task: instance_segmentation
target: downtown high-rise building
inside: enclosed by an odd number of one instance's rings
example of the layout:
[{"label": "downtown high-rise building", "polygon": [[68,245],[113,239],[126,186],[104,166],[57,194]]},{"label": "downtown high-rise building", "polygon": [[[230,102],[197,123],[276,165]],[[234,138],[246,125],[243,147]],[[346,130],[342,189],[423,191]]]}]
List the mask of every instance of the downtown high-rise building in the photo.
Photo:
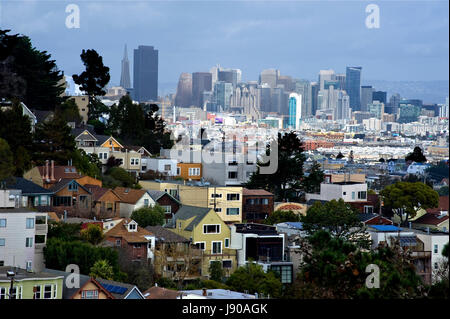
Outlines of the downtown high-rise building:
[{"label": "downtown high-rise building", "polygon": [[385,91],[374,91],[372,96],[372,100],[375,101],[379,101],[385,104],[386,106],[387,102],[387,92]]},{"label": "downtown high-rise building", "polygon": [[311,116],[313,115],[312,100],[312,89],[311,82],[307,80],[298,80],[298,79],[294,81],[294,91],[299,94],[302,98],[302,117],[306,117]]},{"label": "downtown high-rise building", "polygon": [[124,52],[124,56],[121,62],[121,73],[120,86],[126,89],[132,88],[131,87],[130,72],[128,56],[127,51],[127,46],[125,43]]},{"label": "downtown high-rise building", "polygon": [[317,82],[311,82],[311,112],[314,117],[318,108],[318,95],[320,88],[319,83]]},{"label": "downtown high-rise building", "polygon": [[368,110],[368,105],[372,103],[373,99],[373,92],[374,90],[372,86],[361,86],[361,100],[360,105],[361,103],[360,111],[364,112]]},{"label": "downtown high-rise building", "polygon": [[198,107],[203,108],[203,92],[206,91],[212,91],[212,74],[209,72],[196,72],[192,73],[192,104]]},{"label": "downtown high-rise building", "polygon": [[265,83],[271,88],[276,88],[277,86],[278,78],[280,75],[280,74],[279,70],[273,69],[266,69],[261,72],[259,78],[259,84],[261,85]]},{"label": "downtown high-rise building", "polygon": [[188,73],[182,73],[180,76],[177,87],[177,89],[175,97],[175,106],[184,108],[186,107],[190,107],[192,104],[192,74]]},{"label": "downtown high-rise building", "polygon": [[392,94],[389,100],[389,105],[390,106],[386,107],[385,112],[389,114],[394,114],[397,116],[398,116],[399,108],[399,104],[401,100],[401,98],[400,94],[396,93],[395,93],[393,94]]},{"label": "downtown high-rise building", "polygon": [[355,111],[361,111],[360,85],[361,87],[361,75],[362,67],[346,67],[346,82],[345,86],[347,94],[349,95],[350,101],[350,108]]},{"label": "downtown high-rise building", "polygon": [[290,95],[289,93],[288,112],[289,112],[288,117],[288,122],[287,124],[288,128],[294,129],[299,129],[301,116],[302,112],[302,100],[301,96],[296,93],[291,93]]},{"label": "downtown high-rise building", "polygon": [[334,71],[334,70],[329,69],[331,70],[320,70],[319,73],[318,84],[319,82],[319,90],[323,90],[325,87],[325,81],[335,81],[336,79],[336,75]]},{"label": "downtown high-rise building", "polygon": [[218,110],[223,111],[229,111],[231,100],[231,98],[233,94],[233,87],[232,83],[220,81],[215,82],[214,91],[214,99],[217,105]]},{"label": "downtown high-rise building", "polygon": [[339,89],[342,90],[346,90],[345,86],[346,82],[346,75],[344,74],[337,74],[335,75],[335,79],[339,84]]},{"label": "downtown high-rise building", "polygon": [[334,114],[333,116],[334,120],[347,120],[351,119],[351,109],[349,105],[349,96],[343,90],[339,90],[337,94],[337,98],[336,107],[334,110]]},{"label": "downtown high-rise building", "polygon": [[158,50],[155,50],[153,46],[148,46],[140,45],[138,48],[134,50],[134,64],[133,81],[134,87],[133,89],[134,99],[140,102],[156,101],[158,97]]}]

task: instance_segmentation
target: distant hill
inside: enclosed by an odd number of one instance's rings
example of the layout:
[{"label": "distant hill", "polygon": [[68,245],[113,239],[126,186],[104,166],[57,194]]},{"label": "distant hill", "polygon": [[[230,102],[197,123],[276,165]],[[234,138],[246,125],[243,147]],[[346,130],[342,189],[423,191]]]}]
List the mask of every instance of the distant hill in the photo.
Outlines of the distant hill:
[{"label": "distant hill", "polygon": [[445,98],[449,96],[449,81],[396,81],[374,80],[366,80],[362,85],[371,85],[378,91],[387,91],[388,98],[394,93],[399,93],[402,98],[413,99],[421,99],[426,104],[430,104],[435,103],[440,104],[445,103]]}]

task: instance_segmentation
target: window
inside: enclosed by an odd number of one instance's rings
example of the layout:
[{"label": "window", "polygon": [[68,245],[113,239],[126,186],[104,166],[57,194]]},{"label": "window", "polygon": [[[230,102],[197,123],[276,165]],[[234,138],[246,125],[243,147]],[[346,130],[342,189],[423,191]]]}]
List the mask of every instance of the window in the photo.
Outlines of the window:
[{"label": "window", "polygon": [[222,252],[222,242],[212,242],[212,254],[221,254]]},{"label": "window", "polygon": [[215,210],[214,208],[215,212],[220,213],[218,212],[222,212],[222,208],[215,208]]},{"label": "window", "polygon": [[436,261],[434,264],[434,269],[437,270],[438,268],[438,264]]},{"label": "window", "polygon": [[367,192],[365,191],[361,191],[359,192],[358,193],[358,199],[366,199],[367,197]]},{"label": "window", "polygon": [[0,238],[0,247],[3,246],[5,246],[5,238]]},{"label": "window", "polygon": [[177,167],[177,171],[176,175],[178,176],[181,175],[181,168],[179,167]]},{"label": "window", "polygon": [[69,184],[68,189],[70,191],[78,191],[78,184],[75,182],[73,182]]},{"label": "window", "polygon": [[239,194],[227,194],[227,200],[239,200],[240,198]]},{"label": "window", "polygon": [[147,207],[149,206],[149,199],[144,199],[144,206]]},{"label": "window", "polygon": [[227,208],[226,215],[239,215],[239,208]]},{"label": "window", "polygon": [[275,266],[271,266],[271,270],[279,274],[281,279],[281,282],[284,284],[288,283],[286,284],[292,283],[292,266],[287,266],[289,265],[284,266],[280,265],[281,266],[276,265]]},{"label": "window", "polygon": [[267,198],[263,198],[262,200],[261,198],[261,204],[266,205],[267,205],[269,204],[269,200]]},{"label": "window", "polygon": [[43,235],[35,235],[35,244],[44,244],[45,242],[45,237],[47,236]]},{"label": "window", "polygon": [[225,248],[229,248],[230,243],[230,239],[229,238],[225,238],[224,243]]},{"label": "window", "polygon": [[204,225],[203,228],[203,233],[206,234],[219,234],[220,232],[220,225],[218,224],[214,224],[216,225]]},{"label": "window", "polygon": [[230,260],[223,260],[222,263],[222,267],[225,268],[232,268],[232,261]]},{"label": "window", "polygon": [[238,173],[236,172],[228,172],[228,178],[231,179],[237,179],[238,175]]},{"label": "window", "polygon": [[232,161],[231,161],[227,164],[230,166],[237,166],[238,164],[236,160]]},{"label": "window", "polygon": [[344,197],[346,194],[346,192],[343,192]]},{"label": "window", "polygon": [[98,299],[98,290],[84,290],[86,291],[82,291],[82,299]]},{"label": "window", "polygon": [[28,229],[32,229],[34,228],[34,224],[35,222],[34,218],[27,218],[26,221],[26,228]]},{"label": "window", "polygon": [[166,214],[170,214],[171,212],[171,206],[169,205],[165,206],[162,206],[162,207],[165,211]]},{"label": "window", "polygon": [[352,200],[356,199],[355,198],[356,193],[354,192],[352,192]]},{"label": "window", "polygon": [[4,266],[4,261],[2,260],[0,260],[0,266]]},{"label": "window", "polygon": [[198,242],[194,244],[198,249],[205,250],[205,242]]},{"label": "window", "polygon": [[182,222],[179,222],[178,224],[178,228],[181,229],[182,227]]},{"label": "window", "polygon": [[4,287],[0,287],[0,300],[5,299],[6,299],[6,288]]},{"label": "window", "polygon": [[189,168],[189,176],[199,176],[200,174],[200,168]]},{"label": "window", "polygon": [[438,246],[436,243],[434,246],[434,253],[437,254],[438,252]]},{"label": "window", "polygon": [[373,206],[364,206],[364,213],[368,214],[372,214],[373,212]]},{"label": "window", "polygon": [[121,240],[119,239],[116,240],[116,245],[117,247],[121,246]]},{"label": "window", "polygon": [[27,237],[26,240],[26,247],[28,248],[33,247],[33,238],[31,237]]},{"label": "window", "polygon": [[26,264],[26,270],[28,271],[32,271],[32,261],[27,261]]},{"label": "window", "polygon": [[2,228],[6,227],[6,223],[7,225],[6,219],[0,219],[0,228]]},{"label": "window", "polygon": [[141,244],[139,243],[137,243],[133,245],[133,248],[141,248]]},{"label": "window", "polygon": [[129,231],[133,231],[136,230],[136,224],[133,223],[128,225]]},{"label": "window", "polygon": [[222,194],[212,193],[211,196],[213,198],[222,198]]},{"label": "window", "polygon": [[41,285],[37,285],[33,287],[33,293],[34,291],[33,298],[34,299],[41,299]]},{"label": "window", "polygon": [[170,189],[169,192],[170,195],[176,198],[178,197],[178,190],[176,189]]},{"label": "window", "polygon": [[166,171],[170,171],[171,169],[171,165],[170,164],[166,164],[165,166],[164,164],[164,170]]}]

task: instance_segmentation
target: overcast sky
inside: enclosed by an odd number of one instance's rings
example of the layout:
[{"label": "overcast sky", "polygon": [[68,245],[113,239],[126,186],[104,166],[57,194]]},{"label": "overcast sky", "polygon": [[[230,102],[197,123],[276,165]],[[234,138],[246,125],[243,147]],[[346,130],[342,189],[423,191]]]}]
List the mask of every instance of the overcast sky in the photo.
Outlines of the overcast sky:
[{"label": "overcast sky", "polygon": [[[83,68],[79,55],[82,49],[95,49],[103,56],[105,64],[111,68],[111,84],[119,84],[124,44],[128,44],[128,55],[132,64],[132,50],[139,45],[152,45],[159,50],[159,82],[177,82],[181,72],[208,71],[214,64],[242,69],[243,80],[257,80],[259,72],[266,68],[278,68],[282,74],[299,78],[316,79],[319,70],[331,68],[344,74],[346,65],[363,66],[362,79],[393,80],[448,80],[449,38],[448,0],[404,1],[381,0],[365,1],[302,0],[286,1],[210,1],[96,0],[0,0],[0,27],[30,36],[34,45],[39,49],[50,52],[60,68],[68,75],[81,72]],[[366,16],[365,7],[371,3],[376,3],[380,9],[380,29],[368,29],[365,24]],[[80,7],[80,29],[66,29],[66,6],[72,2]]]}]

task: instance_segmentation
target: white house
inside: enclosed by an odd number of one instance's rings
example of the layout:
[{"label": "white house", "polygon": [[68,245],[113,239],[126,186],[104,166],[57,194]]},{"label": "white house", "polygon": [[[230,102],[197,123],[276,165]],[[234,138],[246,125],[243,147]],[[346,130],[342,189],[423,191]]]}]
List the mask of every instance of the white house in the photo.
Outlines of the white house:
[{"label": "white house", "polygon": [[306,201],[311,200],[319,200],[326,201],[342,199],[346,202],[367,202],[367,184],[358,182],[338,182],[336,183],[321,183],[320,190],[320,194],[306,194]]},{"label": "white house", "polygon": [[147,166],[147,170],[151,170],[159,172],[164,173],[170,176],[176,176],[177,174],[177,161],[176,159],[164,158],[147,158],[146,161]]},{"label": "white house", "polygon": [[129,218],[133,211],[139,209],[143,207],[150,207],[154,206],[156,202],[153,199],[147,191],[142,189],[134,189],[122,187],[115,187],[114,192],[121,198],[120,207],[120,216],[123,217]]}]

